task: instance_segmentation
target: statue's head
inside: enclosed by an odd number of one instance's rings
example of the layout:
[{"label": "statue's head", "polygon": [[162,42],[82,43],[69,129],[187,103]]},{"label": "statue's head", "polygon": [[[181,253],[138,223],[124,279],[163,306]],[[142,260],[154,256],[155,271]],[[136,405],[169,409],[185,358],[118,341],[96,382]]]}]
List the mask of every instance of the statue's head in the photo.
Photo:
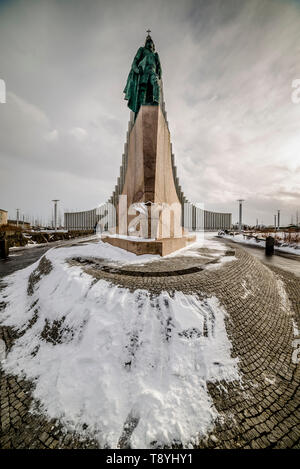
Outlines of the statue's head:
[{"label": "statue's head", "polygon": [[153,41],[151,37],[148,35],[146,39],[145,46],[145,47],[153,52],[155,51],[155,46]]}]

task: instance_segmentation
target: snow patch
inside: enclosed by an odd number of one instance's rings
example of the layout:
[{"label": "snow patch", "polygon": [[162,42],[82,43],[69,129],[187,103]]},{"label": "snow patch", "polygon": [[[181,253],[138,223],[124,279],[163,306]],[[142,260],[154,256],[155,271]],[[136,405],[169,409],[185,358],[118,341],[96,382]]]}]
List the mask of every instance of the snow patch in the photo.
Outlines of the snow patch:
[{"label": "snow patch", "polygon": [[300,335],[298,327],[296,321],[293,319],[292,318],[293,332],[294,336],[297,337]]},{"label": "snow patch", "polygon": [[283,310],[283,311],[289,315],[290,315],[292,310],[290,301],[286,292],[284,284],[282,280],[281,279],[277,279],[277,287],[280,298],[281,307]]},{"label": "snow patch", "polygon": [[5,359],[6,353],[6,347],[5,343],[1,338],[0,341],[0,362]]},{"label": "snow patch", "polygon": [[117,447],[126,426],[133,422],[130,438],[131,448],[147,448],[181,442],[185,448],[211,430],[218,415],[207,388],[207,382],[239,381],[238,360],[231,357],[231,344],[227,336],[225,325],[226,312],[215,296],[201,301],[195,296],[176,292],[172,295],[166,292],[154,297],[144,290],[137,290],[133,293],[103,280],[97,281],[82,271],[80,267],[67,264],[65,259],[75,256],[96,256],[126,262],[144,262],[157,256],[137,256],[101,242],[84,246],[76,246],[49,250],[45,256],[53,265],[39,277],[29,297],[27,291],[29,276],[38,268],[38,263],[7,277],[8,285],[4,291],[8,305],[2,313],[2,323],[23,331],[23,335],[17,339],[2,365],[6,371],[35,381],[34,397],[41,402],[42,410],[51,418],[59,418],[69,429],[95,436],[101,446]]},{"label": "snow patch", "polygon": [[[240,234],[232,236],[228,235],[219,235],[219,237],[225,238],[237,243],[249,245],[253,245],[257,247],[265,248],[265,240],[257,240],[253,237],[254,238],[246,238],[241,234]],[[296,255],[300,255],[300,249],[298,244],[297,248],[288,246],[278,247],[280,246],[274,246],[275,251],[283,252],[284,253],[288,253]]]},{"label": "snow patch", "polygon": [[244,293],[242,297],[240,298],[245,299],[250,295],[252,295],[252,294],[251,290],[248,289],[246,280],[243,280],[242,282],[242,286],[244,290]]}]

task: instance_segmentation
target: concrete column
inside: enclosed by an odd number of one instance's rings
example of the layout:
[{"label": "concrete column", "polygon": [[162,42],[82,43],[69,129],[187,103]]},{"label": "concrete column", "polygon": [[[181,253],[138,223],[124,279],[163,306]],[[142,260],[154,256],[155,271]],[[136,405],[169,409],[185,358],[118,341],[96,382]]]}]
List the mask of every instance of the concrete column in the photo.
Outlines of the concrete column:
[{"label": "concrete column", "polygon": [[[59,201],[58,199],[54,199],[53,201],[54,203],[54,230],[57,231],[57,202]],[[18,225],[18,221],[17,219],[17,223]]]},{"label": "concrete column", "polygon": [[240,199],[238,200],[239,204],[239,232],[243,231],[242,230],[242,204],[244,200],[242,199]]}]

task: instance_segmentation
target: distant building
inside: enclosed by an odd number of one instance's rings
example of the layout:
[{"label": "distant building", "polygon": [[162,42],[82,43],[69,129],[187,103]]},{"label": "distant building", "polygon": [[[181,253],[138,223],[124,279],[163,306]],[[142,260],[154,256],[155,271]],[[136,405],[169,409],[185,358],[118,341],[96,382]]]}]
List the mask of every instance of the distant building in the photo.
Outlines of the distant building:
[{"label": "distant building", "polygon": [[93,230],[95,226],[99,219],[97,212],[98,211],[96,208],[91,210],[78,212],[64,212],[64,226],[66,230]]},{"label": "distant building", "polygon": [[8,214],[7,216],[8,212],[6,210],[0,209],[0,226],[2,225],[6,225],[8,221]]},{"label": "distant building", "polygon": [[[232,223],[232,217],[231,213],[219,213],[200,209],[190,203],[186,203],[183,213],[185,225],[185,228],[191,231],[200,231],[203,229],[206,231],[215,231],[221,229],[231,229]],[[97,208],[91,210],[78,212],[64,212],[64,226],[66,230],[93,230],[98,221],[110,211],[109,206],[114,205],[112,204],[104,204]],[[115,226],[113,222],[111,226]]]},{"label": "distant building", "polygon": [[9,220],[11,219],[7,220],[7,223],[12,226],[19,226],[21,228],[30,229],[31,227],[30,223],[25,221],[19,220],[19,222],[16,220]]}]

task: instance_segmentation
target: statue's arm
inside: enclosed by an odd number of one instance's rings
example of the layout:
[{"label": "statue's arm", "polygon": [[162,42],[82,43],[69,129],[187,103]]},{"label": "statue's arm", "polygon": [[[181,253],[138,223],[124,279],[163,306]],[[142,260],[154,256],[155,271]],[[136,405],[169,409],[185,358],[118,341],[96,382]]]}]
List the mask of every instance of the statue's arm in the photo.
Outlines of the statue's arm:
[{"label": "statue's arm", "polygon": [[156,72],[158,76],[159,79],[161,79],[162,69],[161,70],[161,65],[158,53],[156,53]]},{"label": "statue's arm", "polygon": [[135,73],[139,73],[139,69],[138,66],[142,58],[143,54],[143,47],[140,47],[137,52],[133,61],[132,65],[132,69]]}]

